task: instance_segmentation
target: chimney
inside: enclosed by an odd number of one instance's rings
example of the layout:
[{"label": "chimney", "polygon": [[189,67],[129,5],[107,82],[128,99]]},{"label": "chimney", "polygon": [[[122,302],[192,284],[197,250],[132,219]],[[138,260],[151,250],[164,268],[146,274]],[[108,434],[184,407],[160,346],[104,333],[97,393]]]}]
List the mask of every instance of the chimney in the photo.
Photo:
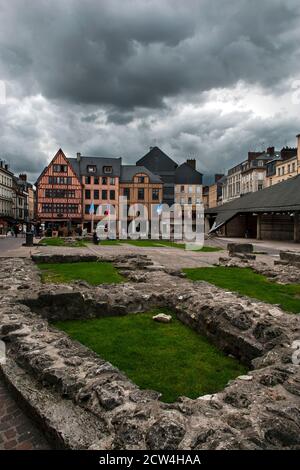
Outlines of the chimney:
[{"label": "chimney", "polygon": [[186,165],[187,164],[195,170],[196,170],[196,160],[194,159],[187,159],[186,161]]},{"label": "chimney", "polygon": [[268,147],[267,149],[267,153],[272,156],[274,156],[275,152],[275,150],[274,146],[272,147]]},{"label": "chimney", "polygon": [[216,183],[225,175],[223,174],[217,174],[213,175],[215,176],[215,183]]},{"label": "chimney", "polygon": [[19,177],[19,179],[26,182],[27,180],[27,174],[20,174]]},{"label": "chimney", "polygon": [[76,156],[77,162],[80,162],[81,158],[81,153],[79,152],[77,152]]},{"label": "chimney", "polygon": [[8,164],[5,164],[4,166],[5,170],[8,170]]}]

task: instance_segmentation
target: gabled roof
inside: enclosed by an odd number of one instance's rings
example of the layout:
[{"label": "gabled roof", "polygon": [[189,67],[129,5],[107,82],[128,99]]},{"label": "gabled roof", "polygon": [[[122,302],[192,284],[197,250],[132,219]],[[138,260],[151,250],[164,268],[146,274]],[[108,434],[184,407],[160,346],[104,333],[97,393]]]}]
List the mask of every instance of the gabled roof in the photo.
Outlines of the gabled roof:
[{"label": "gabled roof", "polygon": [[121,168],[121,176],[120,181],[121,183],[128,182],[132,182],[133,177],[138,173],[143,173],[149,176],[149,179],[151,183],[161,183],[162,185],[162,181],[159,176],[154,174],[144,166],[128,165],[122,165]]},{"label": "gabled roof", "polygon": [[186,162],[182,164],[175,170],[175,184],[194,184],[201,185],[202,183],[202,173],[199,172],[193,168],[187,163]]},{"label": "gabled roof", "polygon": [[[99,157],[95,157],[83,156],[81,155],[79,163],[77,158],[70,158],[68,159],[73,169],[78,177],[83,176],[110,176],[119,177],[121,173],[121,158]],[[112,173],[108,174],[103,172],[103,167],[110,166],[112,167]],[[95,166],[97,170],[93,173],[89,172],[87,168],[89,166]]]},{"label": "gabled roof", "polygon": [[[45,167],[39,176],[34,184],[37,186],[39,182],[44,175],[47,171],[50,166],[55,160],[58,156],[58,155],[62,155],[63,156],[67,163],[71,164],[70,160],[72,160],[73,159],[68,159],[61,148],[59,148],[59,149],[47,166]],[[77,177],[79,177],[78,176],[73,167],[73,165],[71,165],[71,166]]]},{"label": "gabled roof", "polygon": [[204,211],[208,214],[217,215],[215,223],[211,231],[213,231],[225,224],[236,215],[240,213],[258,212],[262,213],[267,212],[277,212],[300,211],[300,175],[294,177],[265,189],[252,193],[247,194],[227,203]]},{"label": "gabled roof", "polygon": [[160,174],[163,172],[173,172],[178,167],[177,163],[173,160],[158,147],[156,146],[151,148],[149,152],[136,162],[136,165],[140,166],[144,166],[153,172],[153,173]]}]

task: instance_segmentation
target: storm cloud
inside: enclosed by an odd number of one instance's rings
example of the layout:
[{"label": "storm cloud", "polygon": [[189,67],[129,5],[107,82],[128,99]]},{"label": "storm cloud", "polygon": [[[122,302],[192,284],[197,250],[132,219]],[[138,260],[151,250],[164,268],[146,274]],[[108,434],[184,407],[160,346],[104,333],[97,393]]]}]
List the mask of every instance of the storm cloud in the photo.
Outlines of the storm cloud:
[{"label": "storm cloud", "polygon": [[0,0],[0,79],[6,83],[8,103],[0,106],[0,158],[5,158],[16,171],[28,171],[33,179],[61,146],[71,157],[78,151],[87,154],[123,157],[126,162],[134,162],[147,151],[149,145],[158,145],[179,162],[191,155],[197,157],[199,169],[206,173],[219,172],[245,158],[247,151],[270,145],[295,145],[295,134],[300,131],[298,105],[293,98],[293,83],[300,78],[300,27],[300,6],[297,0],[266,0],[250,2],[246,0],[189,0],[185,2],[174,0],[65,0],[15,1]]}]

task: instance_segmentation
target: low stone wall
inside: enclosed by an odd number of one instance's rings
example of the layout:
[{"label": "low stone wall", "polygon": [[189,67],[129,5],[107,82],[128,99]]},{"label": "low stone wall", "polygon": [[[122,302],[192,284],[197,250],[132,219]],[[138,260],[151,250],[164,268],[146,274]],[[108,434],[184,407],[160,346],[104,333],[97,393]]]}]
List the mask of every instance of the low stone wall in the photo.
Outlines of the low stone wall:
[{"label": "low stone wall", "polygon": [[282,264],[286,264],[294,266],[298,268],[300,268],[300,254],[299,252],[285,251],[281,251],[280,254],[280,262],[281,260]]},{"label": "low stone wall", "polygon": [[[193,283],[159,271],[153,273],[142,270],[134,274],[138,282],[92,288],[78,283],[69,286],[41,285],[37,269],[32,262],[26,260],[6,259],[0,264],[0,338],[6,342],[9,360],[2,372],[35,411],[44,426],[62,447],[102,449],[300,449],[300,420],[298,411],[300,404],[300,383],[299,366],[292,363],[293,342],[299,339],[299,318],[282,312],[279,308],[236,295],[202,282]],[[158,392],[141,390],[117,369],[85,347],[49,325],[48,319],[78,318],[79,314],[93,316],[112,313],[121,308],[121,314],[128,314],[146,310],[154,306],[166,305],[173,309],[181,320],[200,333],[204,333],[225,352],[234,355],[253,367],[249,373],[232,381],[221,392],[194,400],[183,397],[171,404],[160,402]],[[69,305],[74,306],[73,315]],[[30,288],[26,286],[30,279]]]}]

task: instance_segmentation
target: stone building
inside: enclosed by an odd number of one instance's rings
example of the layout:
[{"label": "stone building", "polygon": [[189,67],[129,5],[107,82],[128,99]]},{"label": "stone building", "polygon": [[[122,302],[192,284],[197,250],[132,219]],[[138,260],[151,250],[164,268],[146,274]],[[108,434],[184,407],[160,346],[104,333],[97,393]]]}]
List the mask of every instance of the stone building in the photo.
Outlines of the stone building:
[{"label": "stone building", "polygon": [[[162,203],[163,197],[163,184],[161,178],[157,175],[154,174],[146,168],[142,166],[126,165],[122,165],[121,168],[120,191],[120,196],[126,197],[128,206],[135,204],[141,204],[147,209],[147,214],[143,214],[146,219],[146,217],[150,220],[152,212],[157,206]],[[132,218],[133,217],[128,217],[128,223]],[[151,229],[150,225],[148,229]]]},{"label": "stone building", "polygon": [[13,183],[13,173],[9,169],[8,165],[1,161],[0,162],[0,234],[5,234],[9,226],[10,227],[14,220],[13,202],[14,198]]},{"label": "stone building", "polygon": [[274,159],[267,163],[265,182],[265,187],[268,187],[290,178],[296,176],[300,170],[299,169],[300,148],[299,147],[299,135],[298,137],[298,148],[290,148],[286,147],[282,149],[279,155]]},{"label": "stone building", "polygon": [[223,204],[248,193],[259,191],[265,187],[265,181],[268,162],[273,161],[280,153],[275,151],[274,147],[269,147],[266,151],[258,152],[248,152],[248,159],[229,169],[222,187],[222,202]]},{"label": "stone building", "polygon": [[186,162],[179,166],[177,168],[175,172],[175,202],[182,205],[186,204],[190,204],[194,205],[202,203],[202,183],[203,175],[196,170],[196,159],[188,159]]},{"label": "stone building", "polygon": [[27,175],[23,173],[24,174],[20,174],[18,180],[18,185],[20,189],[21,187],[26,197],[25,205],[26,213],[29,222],[36,220],[35,219],[35,207],[36,203],[35,199],[35,190],[32,184],[27,180]]},{"label": "stone building", "polygon": [[230,201],[238,197],[240,197],[241,193],[241,181],[242,163],[241,163],[228,170],[227,174],[222,187],[222,202],[225,203]]}]

